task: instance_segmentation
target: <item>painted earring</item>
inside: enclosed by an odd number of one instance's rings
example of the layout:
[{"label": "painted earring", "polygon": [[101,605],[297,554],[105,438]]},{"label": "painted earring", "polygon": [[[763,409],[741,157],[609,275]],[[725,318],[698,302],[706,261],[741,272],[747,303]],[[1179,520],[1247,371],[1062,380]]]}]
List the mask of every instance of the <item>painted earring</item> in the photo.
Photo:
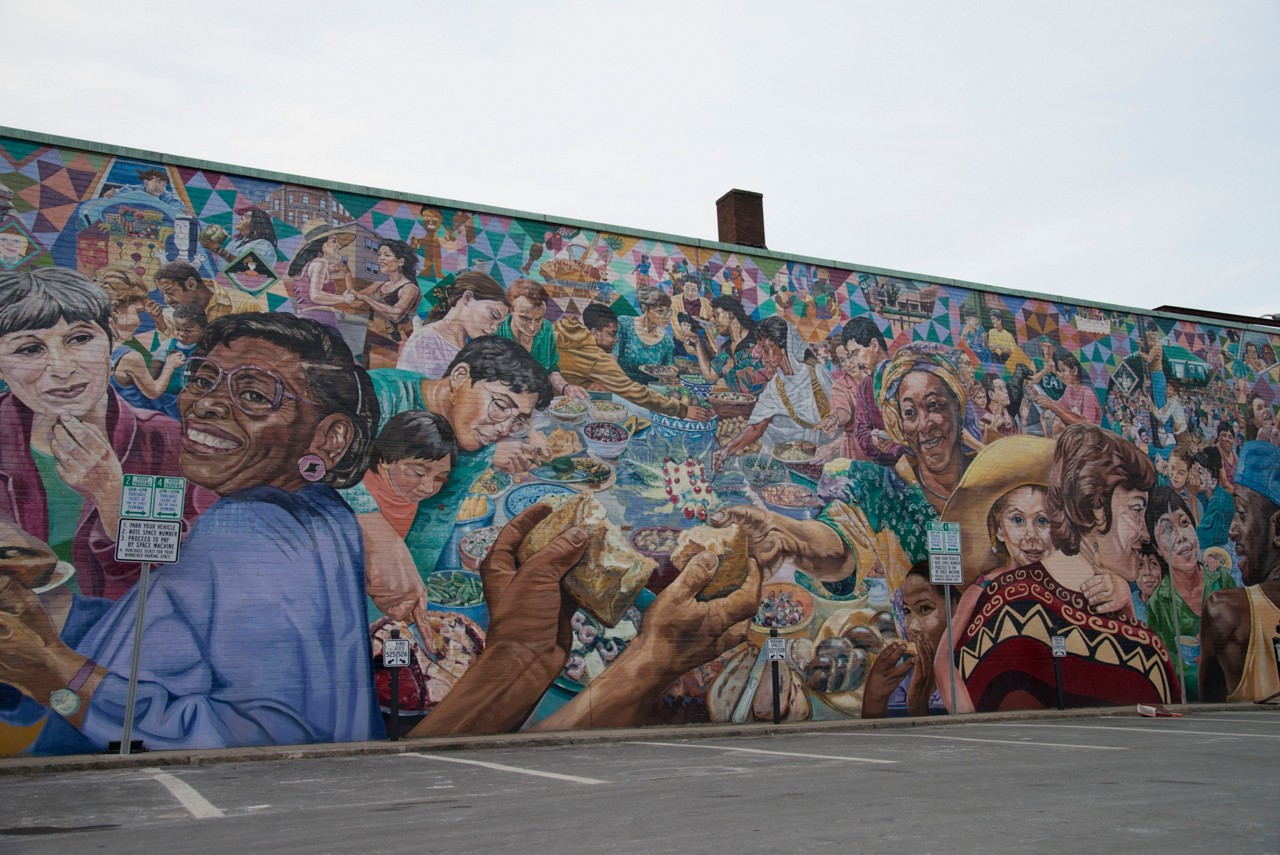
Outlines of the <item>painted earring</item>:
[{"label": "painted earring", "polygon": [[320,480],[325,476],[327,469],[326,465],[323,460],[319,456],[312,454],[307,454],[300,458],[298,462],[299,472],[304,479],[310,482],[315,482]]}]

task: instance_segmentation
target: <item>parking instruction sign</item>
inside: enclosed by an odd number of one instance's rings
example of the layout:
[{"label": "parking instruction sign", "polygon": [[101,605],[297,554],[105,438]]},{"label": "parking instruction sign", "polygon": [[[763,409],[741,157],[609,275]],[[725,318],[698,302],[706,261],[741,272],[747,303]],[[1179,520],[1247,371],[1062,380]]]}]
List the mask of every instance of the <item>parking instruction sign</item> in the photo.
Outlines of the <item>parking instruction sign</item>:
[{"label": "parking instruction sign", "polygon": [[963,585],[963,573],[961,551],[961,536],[959,523],[931,521],[927,525],[927,538],[930,567],[930,583],[937,585]]},{"label": "parking instruction sign", "polygon": [[124,519],[148,519],[182,521],[187,480],[183,477],[124,474],[119,516]]},{"label": "parking instruction sign", "polygon": [[129,519],[122,518],[119,525],[115,556],[117,561],[155,564],[162,563],[176,563],[178,558],[182,522]]},{"label": "parking instruction sign", "polygon": [[787,639],[771,637],[766,639],[767,661],[786,661],[787,643]]}]

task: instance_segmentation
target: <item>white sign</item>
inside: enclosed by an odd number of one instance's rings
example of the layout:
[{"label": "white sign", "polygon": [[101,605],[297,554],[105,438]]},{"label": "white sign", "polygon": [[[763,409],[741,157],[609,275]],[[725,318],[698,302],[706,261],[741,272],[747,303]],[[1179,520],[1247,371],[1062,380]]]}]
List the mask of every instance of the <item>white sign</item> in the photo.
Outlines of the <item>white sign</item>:
[{"label": "white sign", "polygon": [[1062,636],[1053,636],[1051,639],[1053,656],[1061,658],[1067,655],[1066,637]]},{"label": "white sign", "polygon": [[116,560],[122,562],[151,563],[175,563],[178,559],[182,523],[178,522],[144,519],[121,518],[119,526],[115,554]]},{"label": "white sign", "polygon": [[187,479],[179,477],[124,474],[119,515],[126,519],[152,519],[178,521],[182,520]]},{"label": "white sign", "polygon": [[936,553],[952,554],[959,555],[961,551],[961,536],[959,523],[947,523],[936,521],[931,521],[927,524],[928,550],[931,554]]},{"label": "white sign", "polygon": [[410,653],[409,640],[405,638],[393,638],[384,640],[383,663],[384,667],[407,667],[410,663]]},{"label": "white sign", "polygon": [[786,661],[787,640],[783,638],[768,637],[766,641],[767,661]]},{"label": "white sign", "polygon": [[959,554],[936,553],[931,552],[929,557],[930,573],[930,583],[936,585],[963,585],[962,559]]}]

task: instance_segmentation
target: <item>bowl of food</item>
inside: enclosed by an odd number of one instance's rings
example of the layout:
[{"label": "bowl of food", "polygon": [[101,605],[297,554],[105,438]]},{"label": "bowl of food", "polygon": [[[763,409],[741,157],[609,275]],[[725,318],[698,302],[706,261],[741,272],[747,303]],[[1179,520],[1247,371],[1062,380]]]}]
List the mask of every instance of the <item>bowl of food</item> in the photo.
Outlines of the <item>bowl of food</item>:
[{"label": "bowl of food", "polygon": [[719,423],[718,418],[714,415],[707,421],[699,421],[674,417],[654,411],[649,414],[652,424],[651,430],[664,441],[682,449],[685,456],[700,457],[710,452],[714,443]]},{"label": "bowl of food", "polygon": [[639,366],[641,372],[658,379],[664,383],[671,384],[678,382],[679,371],[674,366],[661,364],[643,364]]},{"label": "bowl of food", "polygon": [[799,635],[813,622],[815,605],[813,595],[796,584],[781,582],[767,584],[762,587],[759,606],[751,625],[751,633],[768,637],[775,628],[780,636]]},{"label": "bowl of food", "polygon": [[602,458],[614,459],[620,456],[626,448],[630,438],[630,434],[618,424],[611,422],[592,422],[583,427],[583,435],[589,453]]},{"label": "bowl of food", "polygon": [[807,440],[794,440],[775,444],[771,452],[774,459],[785,465],[804,464],[812,462],[817,453],[817,446],[814,442]]},{"label": "bowl of food", "polygon": [[472,493],[467,495],[463,501],[455,518],[454,528],[441,553],[437,566],[441,570],[462,570],[460,551],[461,541],[465,535],[477,529],[492,525],[496,512],[496,504],[487,496]]},{"label": "bowl of food", "polygon": [[708,381],[700,374],[680,374],[678,377],[681,384],[694,396],[701,399],[705,399],[710,392],[714,384],[714,381]]},{"label": "bowl of food", "polygon": [[672,583],[679,571],[671,564],[671,557],[676,547],[680,532],[680,529],[664,526],[647,526],[634,531],[630,538],[632,546],[643,555],[652,559],[658,564],[645,587],[656,594]]},{"label": "bowl of food", "polygon": [[793,483],[778,483],[765,486],[760,489],[760,496],[768,510],[799,520],[807,520],[816,518],[823,505],[813,489]]},{"label": "bowl of food", "polygon": [[487,629],[489,614],[484,598],[481,578],[477,573],[463,570],[440,570],[427,576],[426,585],[429,611],[444,611],[460,614],[475,622],[483,629]]},{"label": "bowl of food", "polygon": [[552,398],[548,411],[552,421],[561,425],[571,426],[580,424],[586,420],[589,410],[589,405],[585,402],[564,396]]},{"label": "bowl of food", "polygon": [[629,413],[624,405],[611,401],[598,400],[590,403],[590,419],[595,422],[609,422],[620,424],[626,420]]},{"label": "bowl of food", "polygon": [[469,570],[474,571],[478,570],[480,564],[491,549],[501,529],[501,526],[488,526],[468,532],[461,538],[459,546],[459,555],[462,566]]},{"label": "bowl of food", "polygon": [[704,396],[715,414],[722,418],[737,418],[749,416],[758,400],[757,396],[751,394],[722,390],[717,391],[710,391]]}]

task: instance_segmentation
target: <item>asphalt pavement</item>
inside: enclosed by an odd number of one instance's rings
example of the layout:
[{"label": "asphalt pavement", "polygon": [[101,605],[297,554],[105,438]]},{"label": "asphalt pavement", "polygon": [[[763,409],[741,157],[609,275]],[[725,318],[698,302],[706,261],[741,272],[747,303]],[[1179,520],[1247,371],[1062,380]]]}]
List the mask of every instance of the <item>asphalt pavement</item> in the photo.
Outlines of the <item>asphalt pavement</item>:
[{"label": "asphalt pavement", "polygon": [[1086,717],[1006,716],[885,727],[631,730],[585,739],[568,735],[557,744],[511,738],[454,745],[426,741],[400,742],[391,753],[277,753],[210,763],[210,751],[183,765],[146,754],[95,769],[58,769],[36,763],[0,776],[0,852],[126,851],[421,852],[495,852],[692,853],[863,850],[906,852],[1280,852],[1280,830],[1272,790],[1280,762],[1280,709],[1238,706],[1190,710],[1182,719],[1147,719],[1123,709]]}]

